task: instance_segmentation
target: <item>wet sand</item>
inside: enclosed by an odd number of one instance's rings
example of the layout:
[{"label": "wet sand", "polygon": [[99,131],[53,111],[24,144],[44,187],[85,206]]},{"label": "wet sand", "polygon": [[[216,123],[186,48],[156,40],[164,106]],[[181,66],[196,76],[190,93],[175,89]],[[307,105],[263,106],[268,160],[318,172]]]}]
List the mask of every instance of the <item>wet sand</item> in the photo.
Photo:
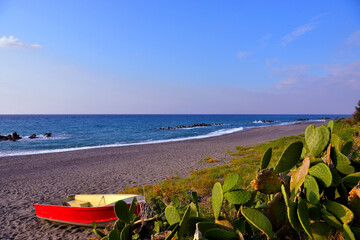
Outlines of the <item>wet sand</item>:
[{"label": "wet sand", "polygon": [[[210,163],[199,163],[199,160],[209,156],[226,161],[229,157],[225,150],[235,150],[235,146],[249,146],[286,136],[302,134],[310,123],[302,123],[288,126],[275,126],[252,129],[216,137],[184,141],[120,147],[103,148],[55,153],[5,157],[0,157],[0,239],[88,239],[94,236],[90,228],[76,227],[65,225],[58,225],[35,218],[34,203],[44,203],[63,198],[70,194],[78,193],[116,193],[128,184],[135,185],[153,184],[161,181],[175,172],[182,176],[187,176],[191,170],[209,167]],[[326,123],[315,123],[316,127]]]}]

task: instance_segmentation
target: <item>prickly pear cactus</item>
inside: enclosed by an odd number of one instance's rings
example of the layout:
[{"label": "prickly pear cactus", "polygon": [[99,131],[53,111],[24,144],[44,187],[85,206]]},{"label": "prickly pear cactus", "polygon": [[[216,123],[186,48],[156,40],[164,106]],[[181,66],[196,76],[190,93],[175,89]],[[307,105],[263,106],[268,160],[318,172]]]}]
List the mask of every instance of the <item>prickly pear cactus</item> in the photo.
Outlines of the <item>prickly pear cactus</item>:
[{"label": "prickly pear cactus", "polygon": [[121,200],[117,202],[116,202],[114,206],[116,217],[117,215],[118,219],[124,223],[129,224],[131,219],[130,217],[131,217],[129,212],[129,208],[128,204]]},{"label": "prickly pear cactus", "polygon": [[230,175],[225,179],[223,187],[223,191],[224,193],[236,188],[240,186],[242,183],[243,182],[241,177],[238,174],[234,173]]},{"label": "prickly pear cactus", "polygon": [[334,121],[332,120],[330,120],[327,126],[330,131],[330,134],[332,134],[334,126]]},{"label": "prickly pear cactus", "polygon": [[328,236],[330,231],[331,231],[331,225],[330,227],[327,223],[321,222],[316,222],[312,224],[311,224],[310,228],[313,236],[315,240],[328,240]]},{"label": "prickly pear cactus", "polygon": [[355,172],[355,169],[351,164],[350,160],[344,155],[339,151],[335,149],[332,149],[332,157],[333,159],[337,170],[342,173],[347,175]]},{"label": "prickly pear cactus", "polygon": [[298,218],[301,224],[301,225],[309,237],[312,239],[314,238],[311,231],[310,226],[310,222],[309,217],[307,204],[306,204],[305,200],[304,200],[300,198],[298,202],[297,212]]},{"label": "prickly pear cactus", "polygon": [[332,214],[325,210],[327,209],[323,208],[321,209],[322,215],[323,220],[324,220],[330,225],[339,230],[342,229],[342,223]]},{"label": "prickly pear cactus", "polygon": [[270,148],[272,147],[268,148],[265,152],[262,157],[261,162],[260,170],[262,170],[268,167],[269,163],[271,159],[272,153],[272,148]]},{"label": "prickly pear cactus", "polygon": [[345,155],[345,156],[349,155],[351,151],[353,146],[353,142],[351,141],[349,141],[342,147],[341,152],[341,153]]},{"label": "prickly pear cactus", "polygon": [[292,199],[294,199],[295,196],[299,190],[299,189],[304,182],[305,180],[305,178],[308,173],[309,168],[310,164],[310,159],[309,157],[305,157],[305,158],[302,165],[300,167],[293,171],[292,172],[290,183],[290,194]]},{"label": "prickly pear cactus", "polygon": [[279,192],[281,187],[281,179],[278,177],[280,176],[270,169],[264,169],[259,172],[258,171],[257,179],[252,181],[251,184],[256,190],[266,194],[271,194]]},{"label": "prickly pear cactus", "polygon": [[180,215],[177,209],[173,206],[167,206],[165,210],[165,215],[166,219],[168,222],[170,226],[180,222]]},{"label": "prickly pear cactus", "polygon": [[277,173],[287,172],[288,171],[296,165],[296,164],[300,159],[302,152],[303,147],[303,143],[299,141],[291,144],[285,149],[276,165],[274,167],[274,171]]},{"label": "prickly pear cactus", "polygon": [[223,200],[223,191],[220,183],[218,181],[216,184],[215,182],[212,192],[212,206],[214,214],[215,219],[218,219],[219,217],[222,206]]},{"label": "prickly pear cactus", "polygon": [[229,203],[234,204],[244,204],[251,200],[252,194],[252,193],[245,190],[239,189],[237,190],[235,190],[227,192],[224,195],[224,197]]},{"label": "prickly pear cactus", "polygon": [[226,230],[224,229],[214,228],[205,232],[205,238],[211,240],[220,240],[218,239],[227,240],[233,240],[238,239],[238,235],[234,232]]},{"label": "prickly pear cactus", "polygon": [[306,198],[310,203],[314,204],[318,204],[320,200],[319,193],[319,188],[315,178],[310,175],[305,176],[304,187],[306,191]]},{"label": "prickly pear cactus", "polygon": [[326,187],[330,187],[330,186],[332,182],[332,175],[330,169],[327,165],[323,163],[319,163],[309,169],[309,174],[316,178],[317,179]]},{"label": "prickly pear cactus", "polygon": [[268,239],[272,238],[273,236],[273,231],[271,223],[267,217],[264,214],[257,210],[249,207],[242,206],[241,208],[241,212],[242,214],[246,219],[249,222],[258,229],[266,235]]},{"label": "prickly pear cactus", "polygon": [[339,219],[344,223],[347,224],[351,222],[353,220],[354,216],[353,212],[350,209],[343,205],[333,201],[327,200],[323,202],[323,204],[328,212],[329,212],[335,216]]},{"label": "prickly pear cactus", "polygon": [[311,126],[308,126],[305,132],[305,140],[311,154],[316,157],[322,153],[328,144],[330,139],[330,133],[329,129],[325,126],[321,126],[316,128],[315,127],[314,125],[309,125]]}]

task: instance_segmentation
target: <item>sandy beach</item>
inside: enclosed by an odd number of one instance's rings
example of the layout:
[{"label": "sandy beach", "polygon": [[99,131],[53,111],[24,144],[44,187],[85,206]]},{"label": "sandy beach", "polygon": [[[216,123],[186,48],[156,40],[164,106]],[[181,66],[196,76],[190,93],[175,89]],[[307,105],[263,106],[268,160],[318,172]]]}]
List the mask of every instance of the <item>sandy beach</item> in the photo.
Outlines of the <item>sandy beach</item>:
[{"label": "sandy beach", "polygon": [[[277,126],[257,128],[216,137],[184,141],[142,145],[93,149],[67,152],[7,157],[0,157],[0,239],[88,239],[94,236],[90,228],[76,227],[65,225],[57,225],[49,222],[37,220],[35,213],[33,203],[44,203],[63,198],[70,194],[79,193],[115,193],[127,185],[136,185],[153,184],[171,176],[176,172],[182,176],[187,176],[191,170],[212,166],[212,164],[198,162],[209,155],[218,159],[230,159],[225,150],[234,150],[236,146],[248,146],[290,135],[297,135],[304,132],[309,123],[302,123],[288,126]],[[313,125],[321,125],[325,123],[317,123]]]}]

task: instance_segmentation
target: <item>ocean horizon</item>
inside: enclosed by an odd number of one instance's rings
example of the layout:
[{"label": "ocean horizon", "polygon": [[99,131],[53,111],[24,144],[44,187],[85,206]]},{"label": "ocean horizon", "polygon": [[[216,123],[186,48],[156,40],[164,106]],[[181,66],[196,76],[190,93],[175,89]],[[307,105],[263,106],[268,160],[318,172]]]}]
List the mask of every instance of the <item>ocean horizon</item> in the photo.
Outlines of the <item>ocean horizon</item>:
[{"label": "ocean horizon", "polygon": [[[59,152],[106,147],[114,147],[191,140],[219,136],[258,127],[290,125],[302,122],[320,122],[326,119],[335,119],[351,116],[339,114],[267,114],[52,114],[14,115],[2,114],[0,118],[0,136],[6,136],[15,132],[22,138],[16,141],[0,141],[0,157]],[[51,133],[51,137],[44,136],[45,133]],[[36,138],[29,138],[35,133]]]}]

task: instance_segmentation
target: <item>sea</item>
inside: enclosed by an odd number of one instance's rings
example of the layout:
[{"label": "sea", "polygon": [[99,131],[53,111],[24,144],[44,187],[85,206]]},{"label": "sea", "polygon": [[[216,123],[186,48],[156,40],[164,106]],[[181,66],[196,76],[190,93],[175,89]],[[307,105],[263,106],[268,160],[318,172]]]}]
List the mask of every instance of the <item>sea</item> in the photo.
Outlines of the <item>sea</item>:
[{"label": "sea", "polygon": [[[349,116],[347,115],[0,115],[0,135],[4,136],[15,132],[23,138],[16,141],[0,141],[0,157],[57,152],[96,148],[160,143],[212,137],[242,131],[253,128],[264,127],[278,125],[289,125],[301,122],[323,122],[327,119],[337,119]],[[44,133],[52,133],[51,137],[44,136]],[[37,138],[30,138],[28,137],[36,133]],[[193,126],[202,123],[206,126]]]}]

